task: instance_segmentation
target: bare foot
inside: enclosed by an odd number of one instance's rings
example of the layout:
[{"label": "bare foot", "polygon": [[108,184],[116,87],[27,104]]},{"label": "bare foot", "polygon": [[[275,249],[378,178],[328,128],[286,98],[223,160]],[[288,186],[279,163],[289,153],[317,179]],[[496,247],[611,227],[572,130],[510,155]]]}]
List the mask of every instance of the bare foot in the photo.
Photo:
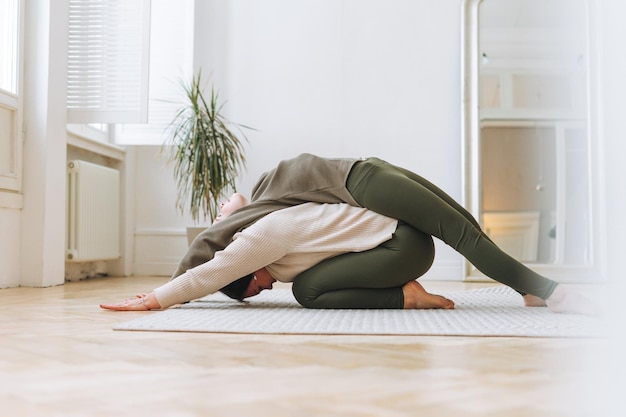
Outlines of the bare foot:
[{"label": "bare foot", "polygon": [[523,296],[525,306],[528,307],[543,307],[547,306],[546,301],[540,297],[529,294],[527,294]]},{"label": "bare foot", "polygon": [[442,296],[429,293],[423,288],[423,286],[416,281],[411,281],[403,286],[404,300],[404,309],[454,309],[454,302]]},{"label": "bare foot", "polygon": [[592,315],[600,315],[602,312],[600,306],[580,290],[566,285],[560,284],[555,289],[551,295],[546,300],[546,304],[551,311],[558,313],[566,313]]}]

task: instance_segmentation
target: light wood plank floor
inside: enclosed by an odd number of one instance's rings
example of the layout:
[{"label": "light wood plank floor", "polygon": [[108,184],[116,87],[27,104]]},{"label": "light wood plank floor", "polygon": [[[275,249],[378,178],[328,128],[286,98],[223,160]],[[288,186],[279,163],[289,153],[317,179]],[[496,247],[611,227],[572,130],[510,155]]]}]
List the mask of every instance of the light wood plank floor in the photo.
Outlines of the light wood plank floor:
[{"label": "light wood plank floor", "polygon": [[[132,277],[124,278],[100,278],[49,288],[0,289],[0,415],[5,416],[273,416],[374,416],[378,417],[417,416],[509,416],[602,416],[602,377],[597,370],[602,364],[603,341],[592,339],[578,339],[358,336],[281,336],[136,332],[115,332],[111,326],[145,313],[100,311],[98,303],[115,301],[153,288],[168,280],[163,277]],[[470,284],[424,282],[429,291],[470,289]]]}]

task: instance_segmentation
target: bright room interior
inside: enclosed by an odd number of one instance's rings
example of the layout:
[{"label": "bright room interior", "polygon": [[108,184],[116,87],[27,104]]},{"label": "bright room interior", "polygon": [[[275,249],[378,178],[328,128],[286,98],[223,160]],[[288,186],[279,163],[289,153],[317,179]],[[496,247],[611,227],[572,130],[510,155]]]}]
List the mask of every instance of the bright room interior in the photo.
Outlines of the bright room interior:
[{"label": "bright room interior", "polygon": [[[120,74],[112,64],[94,64],[94,72],[129,80],[122,87],[84,88],[74,69],[80,64],[82,40],[72,23],[85,0],[0,0],[0,289],[1,311],[0,400],[6,415],[163,415],[446,416],[452,413],[480,416],[620,416],[617,388],[621,386],[621,300],[624,221],[623,100],[626,90],[626,64],[621,41],[626,35],[622,0],[437,0],[263,0],[128,0],[117,5],[131,34],[116,34],[121,54],[129,54]],[[149,312],[118,313],[100,310],[99,305],[140,294],[167,282],[188,248],[186,227],[210,224],[176,208],[176,185],[171,166],[162,153],[163,133],[177,108],[177,82],[200,69],[219,91],[227,118],[253,128],[246,132],[246,168],[237,179],[237,191],[249,196],[258,177],[281,161],[305,152],[339,158],[375,156],[419,173],[439,186],[481,220],[496,241],[534,269],[564,283],[606,291],[610,325],[618,329],[610,344],[598,338],[264,335],[112,331],[114,325]],[[76,160],[102,168],[114,183],[95,216],[109,238],[94,245],[100,255],[81,255],[72,247],[72,181],[67,168]],[[420,280],[429,291],[463,291],[495,286],[449,247],[437,240],[434,265]],[[120,98],[118,107],[94,111],[89,102],[101,92],[99,99]]]}]

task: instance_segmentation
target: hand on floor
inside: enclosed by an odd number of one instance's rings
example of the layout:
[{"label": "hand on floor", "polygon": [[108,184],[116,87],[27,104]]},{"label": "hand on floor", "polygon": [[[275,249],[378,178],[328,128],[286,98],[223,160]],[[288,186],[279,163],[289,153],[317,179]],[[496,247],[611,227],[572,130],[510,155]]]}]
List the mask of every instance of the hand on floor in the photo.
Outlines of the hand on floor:
[{"label": "hand on floor", "polygon": [[118,311],[145,311],[155,309],[160,309],[161,307],[156,298],[153,292],[149,294],[144,294],[138,295],[134,297],[126,299],[120,302],[112,304],[100,304],[100,307],[104,309]]}]

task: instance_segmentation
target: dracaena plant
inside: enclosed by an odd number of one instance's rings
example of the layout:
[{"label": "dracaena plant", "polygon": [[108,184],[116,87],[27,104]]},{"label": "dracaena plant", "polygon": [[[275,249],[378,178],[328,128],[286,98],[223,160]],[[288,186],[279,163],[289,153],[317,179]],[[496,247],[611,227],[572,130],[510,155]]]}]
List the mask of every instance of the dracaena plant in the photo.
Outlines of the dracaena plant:
[{"label": "dracaena plant", "polygon": [[219,100],[218,93],[212,85],[209,99],[205,99],[201,70],[189,82],[181,81],[180,85],[185,95],[185,103],[177,112],[167,131],[167,138],[165,143],[169,161],[173,164],[173,171],[177,187],[176,207],[181,213],[189,212],[194,222],[208,218],[212,221],[219,212],[219,204],[225,192],[236,191],[236,180],[246,163],[244,148],[242,139],[248,141],[242,129],[248,127],[231,122],[222,115],[223,104]]}]

